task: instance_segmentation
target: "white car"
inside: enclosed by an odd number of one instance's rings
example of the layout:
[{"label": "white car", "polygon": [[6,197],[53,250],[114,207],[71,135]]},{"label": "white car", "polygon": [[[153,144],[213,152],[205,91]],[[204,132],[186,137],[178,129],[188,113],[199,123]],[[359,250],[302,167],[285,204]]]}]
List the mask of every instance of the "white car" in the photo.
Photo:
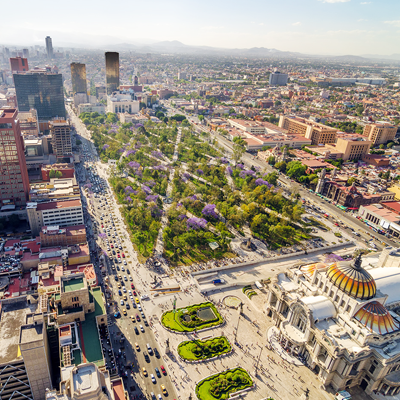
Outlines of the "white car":
[{"label": "white car", "polygon": [[149,296],[146,294],[145,294],[141,296],[141,300],[145,300],[149,299]]}]

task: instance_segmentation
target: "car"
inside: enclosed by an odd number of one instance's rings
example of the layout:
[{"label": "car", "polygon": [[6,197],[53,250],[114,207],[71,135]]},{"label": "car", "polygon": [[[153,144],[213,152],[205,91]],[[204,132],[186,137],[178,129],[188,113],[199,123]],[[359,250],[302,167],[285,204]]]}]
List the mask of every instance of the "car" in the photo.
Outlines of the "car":
[{"label": "car", "polygon": [[125,317],[127,314],[127,313],[126,309],[124,309],[123,308],[122,313]]},{"label": "car", "polygon": [[160,386],[163,394],[166,395],[169,393],[167,391],[165,385],[161,384]]},{"label": "car", "polygon": [[119,297],[120,296],[122,296],[122,294],[121,290],[118,290]]},{"label": "car", "polygon": [[152,373],[151,375],[151,379],[154,384],[156,383],[156,380],[154,375]]},{"label": "car", "polygon": [[156,358],[160,358],[160,355],[157,349],[158,348],[154,348],[153,350],[156,357]]},{"label": "car", "polygon": [[143,318],[143,323],[144,321],[145,326],[149,326],[147,319]]},{"label": "car", "polygon": [[128,280],[126,275],[124,275],[124,281],[127,281]]},{"label": "car", "polygon": [[136,321],[133,315],[130,316],[132,317],[130,317],[132,322],[135,323]]},{"label": "car", "polygon": [[141,311],[142,311],[141,305],[139,303],[138,305],[138,310]]},{"label": "car", "polygon": [[127,293],[127,291],[125,287],[123,287],[123,292],[126,293]]},{"label": "car", "polygon": [[146,346],[149,353],[151,356],[153,353],[153,351],[150,345],[149,344],[148,342],[146,345]]},{"label": "car", "polygon": [[143,332],[144,334],[145,331],[143,326],[141,324],[140,327],[141,332]]},{"label": "car", "polygon": [[136,335],[139,335],[140,334],[138,328],[135,326],[134,330]]},{"label": "car", "polygon": [[132,276],[129,276],[129,280],[132,281],[133,280]]},{"label": "car", "polygon": [[162,400],[162,398],[161,394],[158,394],[157,396],[158,400]]},{"label": "car", "polygon": [[128,302],[126,302],[126,308],[129,309],[130,309],[130,306]]},{"label": "car", "polygon": [[122,257],[125,258],[125,254],[123,253],[122,252]]},{"label": "car", "polygon": [[135,301],[138,305],[140,303],[139,298],[136,297],[135,300]]},{"label": "car", "polygon": [[145,294],[141,296],[141,300],[145,300],[149,299],[149,296],[146,294]]},{"label": "car", "polygon": [[145,352],[143,352],[144,357],[146,362],[150,363],[150,359],[147,353]]},{"label": "car", "polygon": [[139,323],[140,319],[140,317],[137,313],[136,315],[136,319]]},{"label": "car", "polygon": [[131,287],[134,291],[135,287],[133,283],[132,284],[131,282]]},{"label": "car", "polygon": [[123,296],[123,300],[126,301],[127,301],[127,297],[125,293]]},{"label": "car", "polygon": [[123,306],[124,304],[124,302],[121,298],[120,303],[120,305]]},{"label": "car", "polygon": [[117,257],[120,258],[120,254],[117,254]]},{"label": "car", "polygon": [[160,368],[163,374],[163,375],[167,375],[165,368],[162,364],[160,367]]},{"label": "car", "polygon": [[155,371],[158,378],[161,378],[161,374],[158,368],[156,366]]},{"label": "car", "polygon": [[145,367],[142,367],[142,372],[145,377],[149,376],[148,375],[147,371]]},{"label": "car", "polygon": [[138,343],[136,341],[135,344],[135,349],[138,351],[140,351],[140,347]]}]

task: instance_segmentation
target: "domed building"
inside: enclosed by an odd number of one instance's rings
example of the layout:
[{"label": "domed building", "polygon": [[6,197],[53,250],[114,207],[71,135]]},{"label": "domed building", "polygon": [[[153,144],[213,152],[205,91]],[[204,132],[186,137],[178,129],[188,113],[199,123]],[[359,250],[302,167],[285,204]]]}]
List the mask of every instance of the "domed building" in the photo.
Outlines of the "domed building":
[{"label": "domed building", "polygon": [[[271,280],[266,308],[267,315],[273,319],[279,332],[278,337],[281,345],[289,352],[300,357],[310,369],[314,370],[321,382],[337,391],[359,386],[368,393],[378,391],[387,395],[395,395],[400,393],[400,262],[395,264],[395,259],[400,260],[399,251],[385,250],[376,265],[363,266],[363,260],[360,255],[352,261],[337,261],[333,263],[317,263],[290,268],[284,274],[280,274]],[[385,266],[386,260],[390,266]]]}]

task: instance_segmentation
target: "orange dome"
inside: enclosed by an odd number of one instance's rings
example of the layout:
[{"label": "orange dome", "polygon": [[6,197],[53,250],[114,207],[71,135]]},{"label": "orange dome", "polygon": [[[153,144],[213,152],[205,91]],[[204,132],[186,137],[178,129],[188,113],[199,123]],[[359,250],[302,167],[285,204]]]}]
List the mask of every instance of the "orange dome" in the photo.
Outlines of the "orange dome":
[{"label": "orange dome", "polygon": [[400,323],[392,317],[392,316],[388,311],[383,305],[376,301],[371,302],[366,304],[360,309],[357,312],[354,316],[354,318],[371,331],[382,335],[396,331],[400,329]]},{"label": "orange dome", "polygon": [[318,270],[326,268],[328,266],[324,263],[313,263],[315,264],[304,265],[300,267],[300,269],[303,273],[309,277],[311,277],[314,273],[315,270]]},{"label": "orange dome", "polygon": [[372,276],[365,270],[361,266],[361,258],[360,256],[355,259],[354,263],[343,261],[339,261],[328,268],[327,275],[330,281],[337,287],[351,297],[363,300],[367,300],[374,297],[376,293],[376,285]]}]

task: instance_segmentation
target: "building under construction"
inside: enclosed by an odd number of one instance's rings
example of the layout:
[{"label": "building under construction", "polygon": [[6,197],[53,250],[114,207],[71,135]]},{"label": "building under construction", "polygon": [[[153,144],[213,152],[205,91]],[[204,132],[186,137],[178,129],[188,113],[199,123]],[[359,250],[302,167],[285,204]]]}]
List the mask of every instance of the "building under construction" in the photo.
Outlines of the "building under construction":
[{"label": "building under construction", "polygon": [[52,137],[52,142],[53,152],[56,156],[58,161],[64,157],[72,155],[72,147],[70,127],[69,123],[65,120],[52,120],[49,124]]}]

